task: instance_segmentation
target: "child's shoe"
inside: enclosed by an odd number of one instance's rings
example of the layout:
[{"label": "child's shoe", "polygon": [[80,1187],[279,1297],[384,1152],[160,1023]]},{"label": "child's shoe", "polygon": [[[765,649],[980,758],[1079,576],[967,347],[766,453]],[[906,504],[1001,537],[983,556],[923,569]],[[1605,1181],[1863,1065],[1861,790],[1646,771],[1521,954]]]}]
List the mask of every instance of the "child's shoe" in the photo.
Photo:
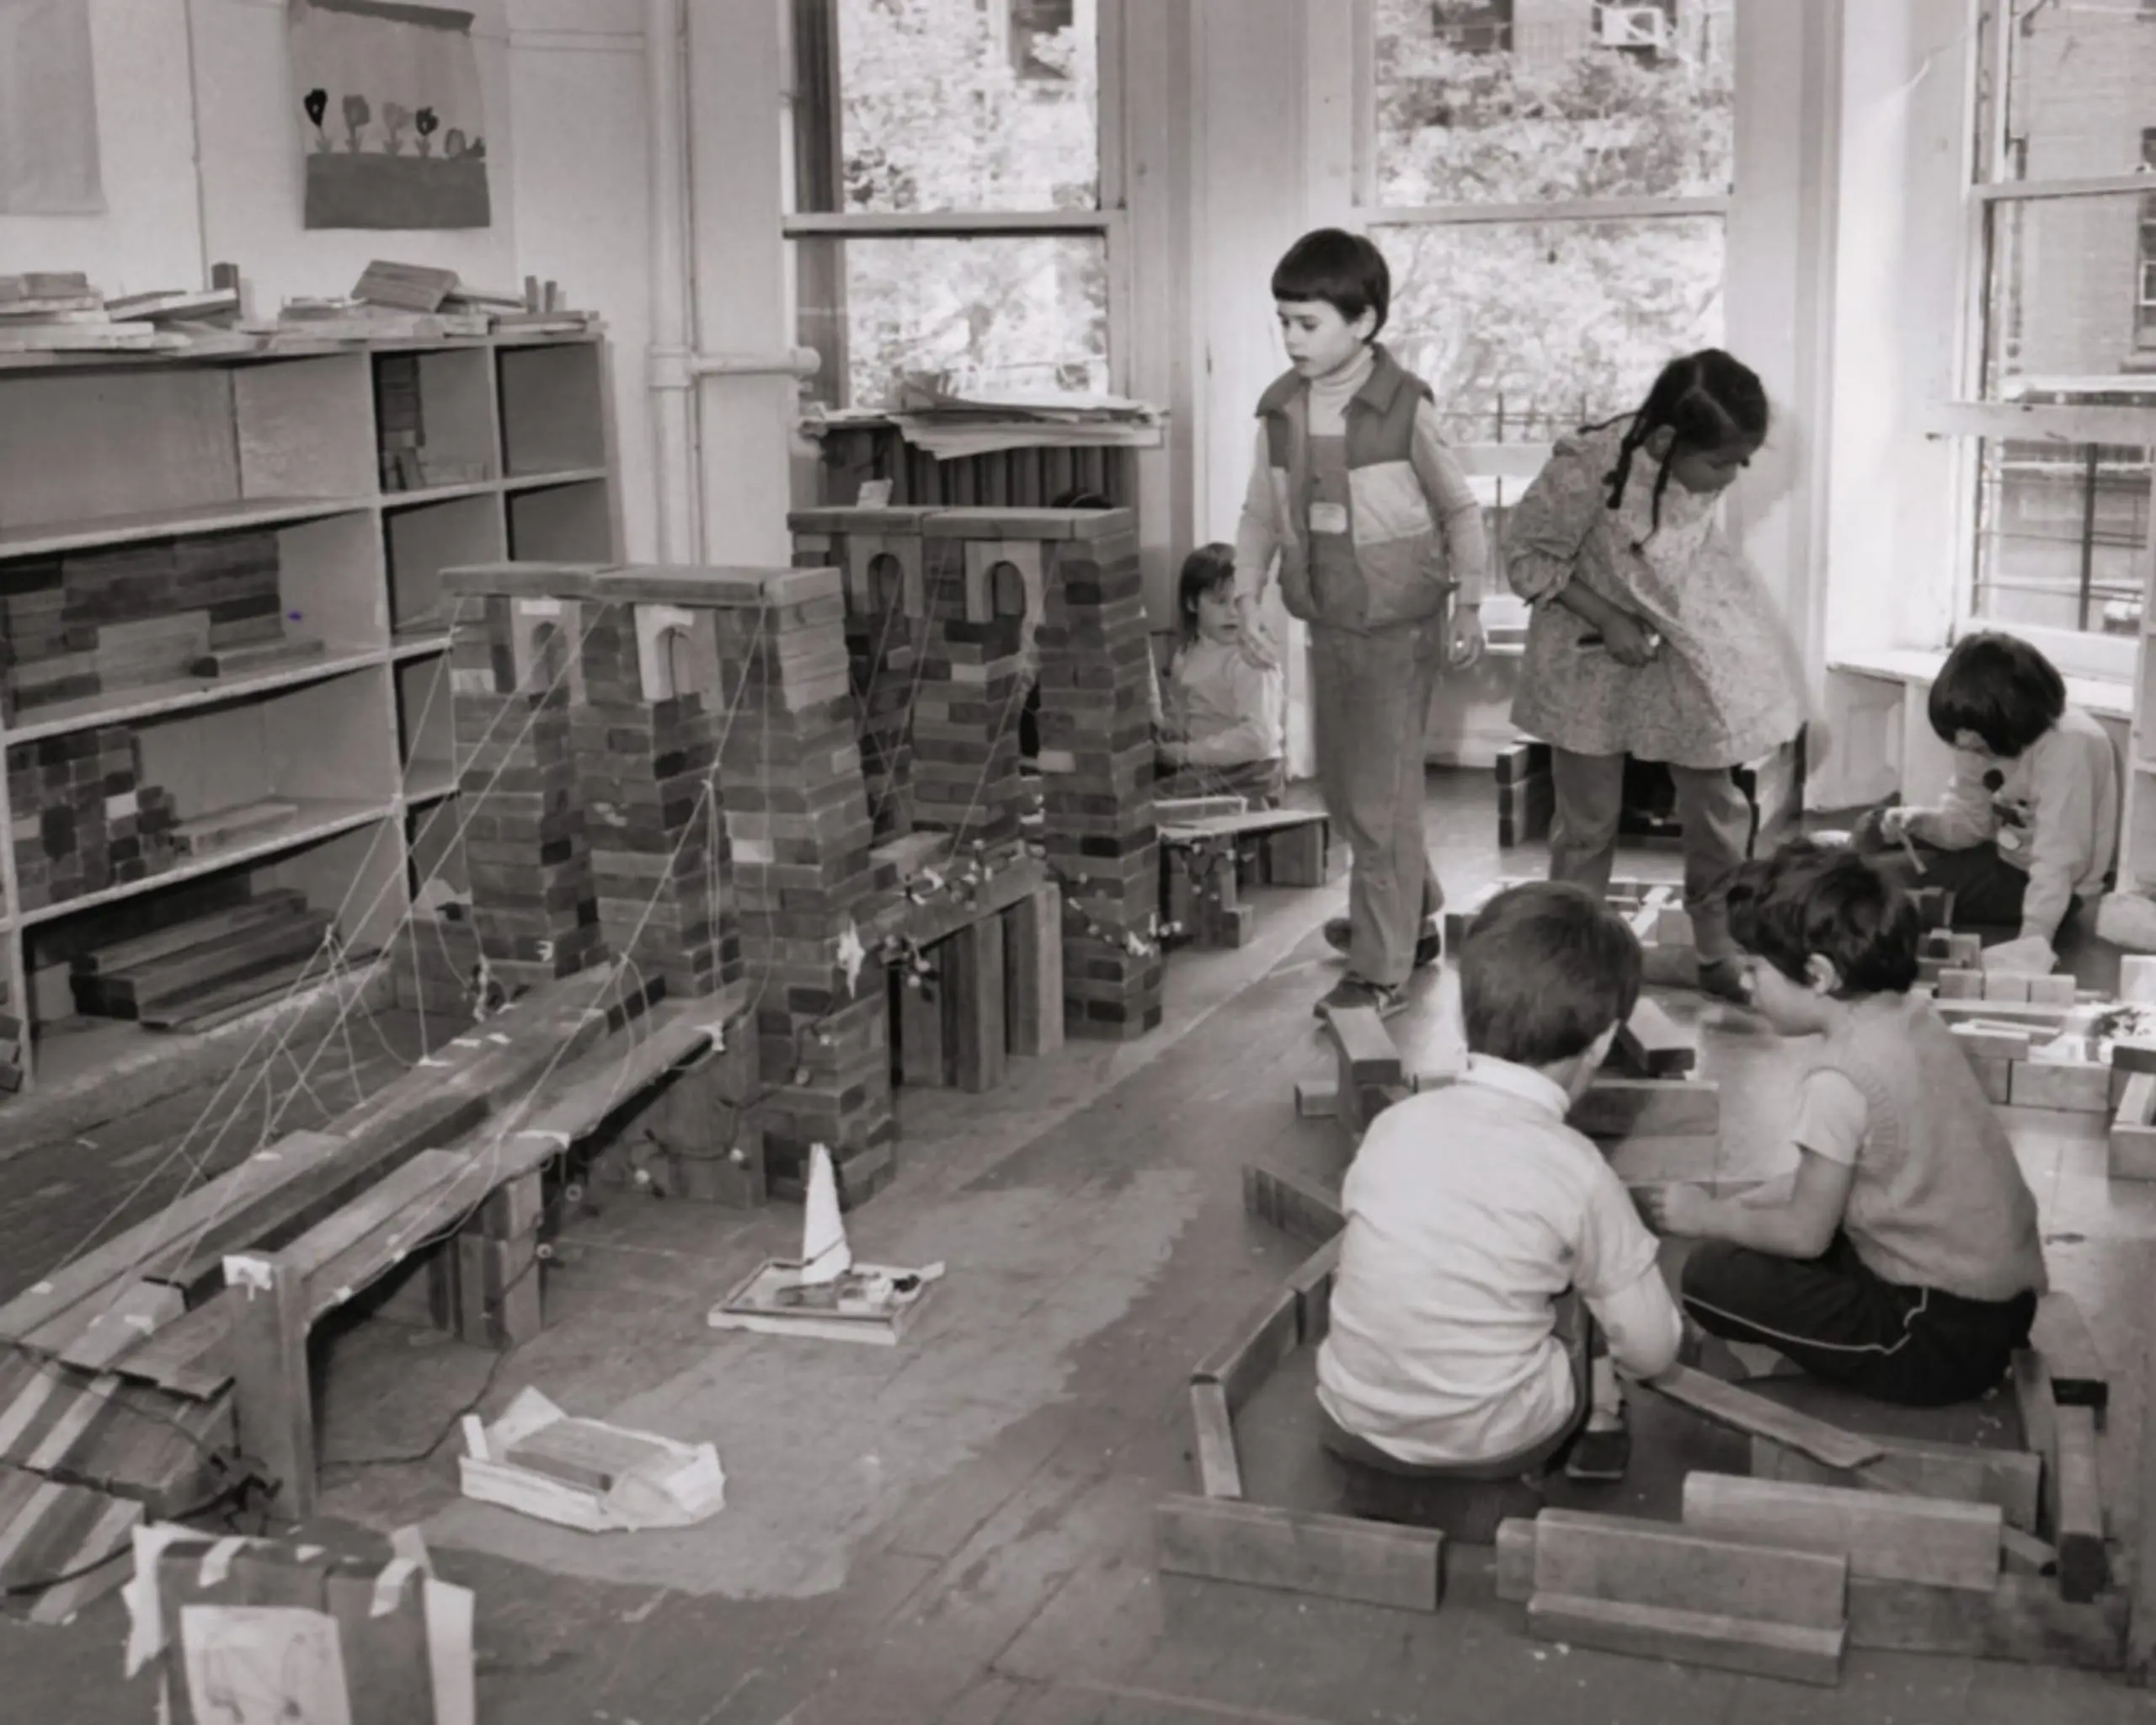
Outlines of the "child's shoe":
[{"label": "child's shoe", "polygon": [[[1443,954],[1442,931],[1435,923],[1425,925],[1424,932],[1418,937],[1412,960],[1415,969],[1423,969],[1438,961]],[[1323,926],[1324,938],[1332,950],[1345,956],[1350,950],[1352,944],[1352,927],[1349,919],[1344,916],[1329,918]]]},{"label": "child's shoe", "polygon": [[1630,1443],[1629,1431],[1622,1423],[1605,1429],[1589,1428],[1582,1431],[1572,1447],[1563,1468],[1567,1479],[1584,1482],[1616,1482],[1623,1481],[1629,1466]]},{"label": "child's shoe", "polygon": [[1314,1007],[1314,1016],[1322,1019],[1332,1012],[1356,1008],[1374,1008],[1382,1018],[1393,1017],[1405,1009],[1408,1003],[1404,988],[1384,986],[1351,975],[1342,978]]}]

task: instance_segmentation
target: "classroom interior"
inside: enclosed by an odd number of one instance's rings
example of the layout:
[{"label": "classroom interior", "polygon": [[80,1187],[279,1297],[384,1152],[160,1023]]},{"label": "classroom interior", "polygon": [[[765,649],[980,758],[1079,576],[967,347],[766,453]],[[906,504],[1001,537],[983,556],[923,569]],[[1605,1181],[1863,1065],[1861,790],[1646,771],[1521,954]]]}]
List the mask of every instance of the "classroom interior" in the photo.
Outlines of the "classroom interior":
[{"label": "classroom interior", "polygon": [[[1195,1725],[1201,1721],[2140,1718],[2156,1653],[2156,1085],[2118,1017],[2156,988],[2156,7],[2127,0],[0,0],[0,1674],[29,1719],[692,1720],[725,1725]],[[1785,620],[1805,677],[1805,731],[1740,773],[1764,845],[1947,783],[1926,697],[1955,641],[1995,628],[2037,644],[2115,745],[2122,809],[2115,884],[2044,985],[1984,989],[1942,930],[1925,957],[2036,1194],[2058,1320],[2039,1326],[2040,1371],[1971,1405],[1917,1413],[1775,1379],[1737,1415],[1631,1386],[1626,1481],[1551,1483],[1497,1535],[1377,1501],[1321,1446],[1313,1384],[1343,1175],[1372,1111],[1460,1070],[1457,971],[1419,973],[1397,1018],[1323,1021],[1350,858],[1319,794],[1307,631],[1267,599],[1285,675],[1283,807],[1155,799],[1110,718],[1172,649],[1182,558],[1237,530],[1261,394],[1283,367],[1270,272],[1299,233],[1367,233],[1393,270],[1389,349],[1427,380],[1502,567],[1508,514],[1566,431],[1630,409],[1671,355],[1724,346],[1764,382],[1772,430],[1721,510]],[[1695,987],[1668,776],[1630,774],[1614,898],[1642,939],[1672,1059],[1612,1079],[1604,1146],[1626,1183],[1737,1188],[1784,1171],[1806,1048]],[[1424,727],[1425,833],[1452,911],[1548,868],[1548,756],[1512,723],[1529,612],[1497,584],[1478,662],[1441,676]],[[1872,1532],[1721,1569],[1694,1500],[1732,1477],[1878,1509]],[[1543,1611],[1572,1513],[1652,1527],[1578,1588],[1668,1626],[1566,1629]],[[755,1290],[837,1239],[887,1278],[867,1322],[803,1322]],[[1951,1522],[1990,1567],[1942,1582]],[[1043,687],[1037,738],[1021,750],[1022,660]]]}]

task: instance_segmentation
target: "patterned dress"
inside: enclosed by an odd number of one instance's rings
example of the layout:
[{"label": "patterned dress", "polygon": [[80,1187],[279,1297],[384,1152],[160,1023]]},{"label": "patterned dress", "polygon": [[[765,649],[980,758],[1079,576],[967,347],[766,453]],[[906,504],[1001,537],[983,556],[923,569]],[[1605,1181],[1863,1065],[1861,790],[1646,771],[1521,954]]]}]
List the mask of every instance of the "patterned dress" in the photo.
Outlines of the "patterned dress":
[{"label": "patterned dress", "polygon": [[[1614,468],[1625,422],[1561,440],[1512,514],[1505,556],[1512,590],[1534,606],[1512,719],[1521,729],[1566,750],[1713,769],[1752,762],[1794,736],[1805,718],[1801,660],[1770,592],[1716,521],[1716,499],[1671,483],[1663,492],[1658,530],[1653,525],[1652,496],[1660,467],[1645,451],[1636,451],[1621,506],[1608,508],[1605,476]],[[1663,643],[1649,665],[1628,668],[1603,648],[1582,644],[1595,629],[1554,600],[1572,579],[1656,629]]]}]

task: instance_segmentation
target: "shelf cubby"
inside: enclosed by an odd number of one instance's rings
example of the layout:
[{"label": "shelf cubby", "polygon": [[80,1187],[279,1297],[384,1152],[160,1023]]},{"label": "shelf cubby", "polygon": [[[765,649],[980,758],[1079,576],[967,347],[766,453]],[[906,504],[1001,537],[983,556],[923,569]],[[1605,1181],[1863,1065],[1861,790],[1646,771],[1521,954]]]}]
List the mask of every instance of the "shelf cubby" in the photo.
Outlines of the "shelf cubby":
[{"label": "shelf cubby", "polygon": [[445,793],[455,785],[452,708],[446,654],[435,654],[401,662],[395,667],[403,788],[406,798],[428,799]]},{"label": "shelf cubby", "polygon": [[605,481],[595,479],[512,492],[507,498],[509,556],[521,561],[598,562],[609,558],[613,540],[609,490]]},{"label": "shelf cubby", "polygon": [[502,477],[494,412],[492,356],[484,346],[408,350],[375,355],[373,376],[382,489],[390,496],[485,488]]},{"label": "shelf cubby", "polygon": [[500,561],[507,553],[500,498],[491,493],[435,502],[394,502],[384,508],[384,525],[388,563],[391,626],[401,636],[446,630],[451,620],[442,603],[440,576],[444,569]]},{"label": "shelf cubby", "polygon": [[591,342],[498,348],[502,443],[505,474],[512,478],[600,467],[607,460],[603,382],[600,350]]}]

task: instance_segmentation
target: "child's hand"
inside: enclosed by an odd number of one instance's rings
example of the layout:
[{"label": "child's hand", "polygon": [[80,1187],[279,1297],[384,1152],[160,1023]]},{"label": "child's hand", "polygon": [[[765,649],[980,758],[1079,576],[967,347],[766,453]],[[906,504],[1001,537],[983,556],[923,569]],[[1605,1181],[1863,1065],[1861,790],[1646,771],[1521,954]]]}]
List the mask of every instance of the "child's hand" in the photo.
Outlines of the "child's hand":
[{"label": "child's hand", "polygon": [[1674,1183],[1665,1186],[1642,1188],[1634,1193],[1635,1204],[1648,1226],[1658,1234],[1683,1236],[1699,1234],[1705,1224],[1709,1198],[1700,1188],[1690,1185]]},{"label": "child's hand", "polygon": [[1652,633],[1636,619],[1622,614],[1612,617],[1602,628],[1604,649],[1621,664],[1635,668],[1646,665],[1653,657],[1658,641]]},{"label": "child's hand", "polygon": [[1477,606],[1455,604],[1448,619],[1447,660],[1452,670],[1463,670],[1471,666],[1483,656],[1487,642]]}]

